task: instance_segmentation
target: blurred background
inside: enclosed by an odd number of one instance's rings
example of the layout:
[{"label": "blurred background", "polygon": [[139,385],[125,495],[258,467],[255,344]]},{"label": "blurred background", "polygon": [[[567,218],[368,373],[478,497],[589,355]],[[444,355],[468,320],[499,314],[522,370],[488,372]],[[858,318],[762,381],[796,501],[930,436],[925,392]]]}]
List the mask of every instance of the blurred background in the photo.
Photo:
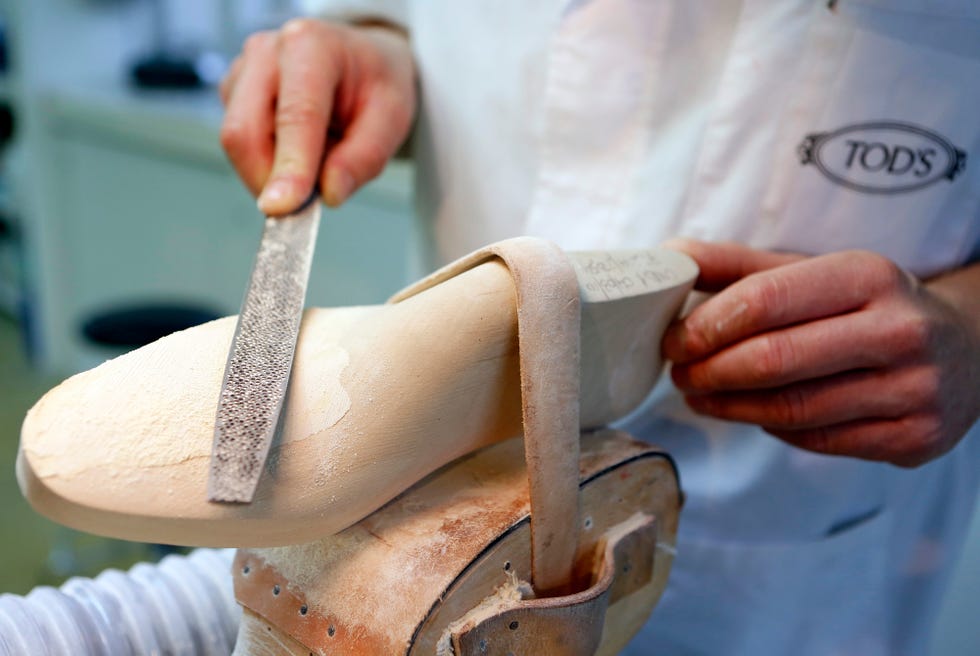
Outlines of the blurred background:
[{"label": "blurred background", "polygon": [[[248,33],[278,25],[297,12],[291,0],[0,0],[0,536],[0,592],[25,593],[38,584],[58,584],[70,575],[94,575],[107,566],[124,567],[138,560],[159,558],[163,548],[93,538],[54,525],[34,514],[22,499],[13,475],[20,423],[29,407],[47,390],[67,376],[180,328],[238,311],[261,232],[261,215],[224,158],[217,138],[222,111],[214,85]],[[313,306],[378,303],[419,274],[413,263],[415,233],[411,209],[411,164],[400,160],[342,210],[328,213],[322,225],[307,299]]]},{"label": "blurred background", "polygon": [[[18,434],[23,415],[42,393],[69,375],[175,330],[238,310],[261,230],[260,215],[223,156],[217,139],[222,110],[213,86],[248,33],[278,25],[299,10],[296,0],[0,0],[0,536],[0,592],[23,594],[39,584],[58,584],[73,575],[92,576],[105,569],[159,558],[167,548],[97,538],[61,528],[37,516],[22,499],[13,474]],[[308,298],[311,305],[349,305],[379,302],[419,274],[420,235],[411,210],[411,162],[398,161],[341,210],[327,214],[321,227]],[[978,515],[938,628],[934,654],[980,654],[980,519]]]}]

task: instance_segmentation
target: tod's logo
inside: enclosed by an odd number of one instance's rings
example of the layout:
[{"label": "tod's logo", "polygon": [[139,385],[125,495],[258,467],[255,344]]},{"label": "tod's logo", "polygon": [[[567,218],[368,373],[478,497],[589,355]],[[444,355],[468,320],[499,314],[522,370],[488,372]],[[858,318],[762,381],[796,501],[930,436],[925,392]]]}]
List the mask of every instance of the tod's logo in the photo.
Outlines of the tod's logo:
[{"label": "tod's logo", "polygon": [[917,190],[941,180],[952,181],[965,167],[967,154],[936,133],[911,124],[883,121],[851,125],[829,132],[808,134],[798,148],[802,163],[806,165],[813,164],[830,180],[857,191],[878,194],[892,194]]}]

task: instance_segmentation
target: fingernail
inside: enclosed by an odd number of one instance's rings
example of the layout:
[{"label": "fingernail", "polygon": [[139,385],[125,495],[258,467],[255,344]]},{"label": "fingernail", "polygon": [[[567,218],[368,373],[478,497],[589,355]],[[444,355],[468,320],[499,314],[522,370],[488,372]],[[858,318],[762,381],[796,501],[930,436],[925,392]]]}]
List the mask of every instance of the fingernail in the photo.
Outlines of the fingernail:
[{"label": "fingernail", "polygon": [[260,210],[267,214],[280,210],[284,200],[288,197],[289,191],[289,185],[284,181],[271,181],[263,190],[257,200],[257,204]]},{"label": "fingernail", "polygon": [[332,168],[327,172],[326,188],[324,191],[324,199],[327,205],[332,207],[336,207],[342,204],[350,195],[354,188],[354,178],[346,171],[339,168]]}]

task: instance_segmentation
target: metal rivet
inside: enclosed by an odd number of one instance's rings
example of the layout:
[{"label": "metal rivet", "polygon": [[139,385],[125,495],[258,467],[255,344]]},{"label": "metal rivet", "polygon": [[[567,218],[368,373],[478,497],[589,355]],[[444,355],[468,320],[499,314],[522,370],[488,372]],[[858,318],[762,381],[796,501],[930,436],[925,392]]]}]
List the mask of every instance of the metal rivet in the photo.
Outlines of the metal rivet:
[{"label": "metal rivet", "polygon": [[512,630],[516,630],[519,626],[519,624],[517,620],[513,621],[509,624],[509,629]]}]

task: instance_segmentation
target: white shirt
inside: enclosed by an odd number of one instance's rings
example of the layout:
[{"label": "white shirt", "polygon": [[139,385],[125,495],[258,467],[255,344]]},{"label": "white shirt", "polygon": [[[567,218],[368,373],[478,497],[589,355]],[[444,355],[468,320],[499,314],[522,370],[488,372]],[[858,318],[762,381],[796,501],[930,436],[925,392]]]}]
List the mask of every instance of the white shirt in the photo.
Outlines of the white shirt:
[{"label": "white shirt", "polygon": [[[417,138],[420,213],[432,232],[436,259],[446,261],[498,239],[524,234],[546,237],[569,249],[636,248],[677,236],[738,241],[759,247],[818,253],[854,248],[875,250],[922,277],[957,267],[976,253],[980,238],[980,8],[973,0],[686,0],[567,0],[455,2],[430,0],[415,2],[353,2],[352,12],[385,14],[411,32],[422,85],[422,114]],[[980,442],[977,426],[952,453],[917,470],[798,451],[750,427],[694,416],[667,382],[625,424],[632,433],[663,445],[676,458],[687,497],[669,589],[629,654],[925,654],[930,624],[976,499]]]}]

